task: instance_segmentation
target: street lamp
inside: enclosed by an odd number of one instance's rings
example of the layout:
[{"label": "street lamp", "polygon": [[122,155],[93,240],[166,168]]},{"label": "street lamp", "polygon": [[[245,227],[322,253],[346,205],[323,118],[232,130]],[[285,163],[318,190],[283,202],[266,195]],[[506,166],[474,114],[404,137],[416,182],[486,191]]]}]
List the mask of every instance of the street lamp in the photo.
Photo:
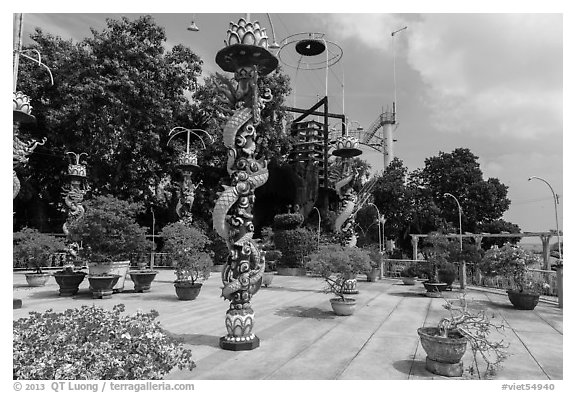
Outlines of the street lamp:
[{"label": "street lamp", "polygon": [[[383,252],[382,245],[382,236],[381,232],[382,228],[381,227],[382,223],[381,216],[379,210],[375,204],[373,203],[369,203],[367,204],[372,206],[376,209],[378,217],[378,228],[379,246],[379,250],[380,258],[382,258],[382,250]],[[382,259],[380,259],[380,279],[383,279],[384,268]]]},{"label": "street lamp", "polygon": [[459,219],[459,235],[460,251],[462,251],[462,222],[461,217],[462,213],[462,209],[459,202],[455,196],[449,193],[444,193],[444,196],[449,196],[453,198],[456,202],[458,207]]},{"label": "street lamp", "polygon": [[558,242],[558,248],[560,259],[562,259],[562,251],[560,239],[560,234],[559,230],[558,217],[557,206],[559,203],[559,198],[558,194],[555,193],[552,187],[549,183],[549,182],[542,178],[536,176],[532,176],[527,180],[537,179],[542,181],[547,184],[551,191],[553,195],[554,201],[555,214],[556,230]]},{"label": "street lamp", "polygon": [[[460,252],[462,253],[463,246],[462,245],[462,218],[461,220],[462,213],[462,209],[460,204],[458,200],[455,196],[450,193],[444,193],[444,196],[449,196],[453,198],[456,202],[458,207],[459,221],[459,238]],[[466,266],[465,261],[462,257],[461,266],[460,281],[460,285],[461,289],[465,289],[466,285]]]},{"label": "street lamp", "polygon": [[317,247],[319,250],[320,238],[320,233],[321,217],[320,212],[318,208],[314,206],[313,209],[315,209],[317,211],[318,217],[318,222],[317,239]]},{"label": "street lamp", "polygon": [[379,252],[382,253],[382,246],[381,227],[381,218],[379,210],[375,204],[373,203],[368,203],[368,205],[370,205],[374,207],[376,209],[377,213],[378,224],[379,248]]}]

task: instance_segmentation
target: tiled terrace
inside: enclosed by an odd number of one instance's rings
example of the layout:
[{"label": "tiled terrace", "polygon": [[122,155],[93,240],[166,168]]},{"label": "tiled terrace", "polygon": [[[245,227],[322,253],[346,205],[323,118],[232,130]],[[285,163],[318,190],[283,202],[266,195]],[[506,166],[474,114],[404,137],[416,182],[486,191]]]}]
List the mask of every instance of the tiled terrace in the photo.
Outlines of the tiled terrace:
[{"label": "tiled terrace", "polygon": [[[14,273],[13,296],[23,300],[22,308],[13,310],[13,319],[27,316],[29,311],[41,311],[51,308],[57,311],[92,303],[108,308],[119,303],[125,304],[127,312],[155,309],[160,313],[159,319],[164,328],[192,348],[197,367],[192,371],[173,371],[166,379],[233,380],[263,379],[282,380],[331,380],[338,379],[361,380],[415,380],[446,379],[425,370],[425,355],[416,332],[418,327],[435,324],[446,312],[443,299],[425,297],[423,285],[405,286],[397,279],[383,279],[371,284],[360,277],[357,309],[353,316],[343,317],[334,315],[329,304],[329,296],[321,292],[322,283],[318,278],[276,276],[271,286],[260,290],[254,297],[252,302],[256,315],[255,332],[261,340],[260,347],[251,351],[235,352],[219,349],[218,338],[225,334],[224,317],[229,303],[219,297],[221,283],[217,272],[205,283],[198,298],[193,301],[178,301],[172,283],[175,274],[170,270],[161,270],[148,293],[133,293],[133,283],[127,278],[124,292],[115,294],[109,299],[92,299],[86,279],[81,285],[80,293],[72,298],[59,297],[57,285],[52,277],[45,287],[27,287],[23,273]],[[551,302],[543,301],[532,311],[514,310],[504,293],[469,288],[466,295],[470,306],[486,308],[506,325],[505,340],[509,342],[509,356],[495,378],[503,380],[563,380],[563,311]],[[469,350],[463,359],[465,366],[471,365],[472,356]],[[459,296],[456,290],[447,294],[450,298]],[[466,374],[461,379],[474,378]]]}]

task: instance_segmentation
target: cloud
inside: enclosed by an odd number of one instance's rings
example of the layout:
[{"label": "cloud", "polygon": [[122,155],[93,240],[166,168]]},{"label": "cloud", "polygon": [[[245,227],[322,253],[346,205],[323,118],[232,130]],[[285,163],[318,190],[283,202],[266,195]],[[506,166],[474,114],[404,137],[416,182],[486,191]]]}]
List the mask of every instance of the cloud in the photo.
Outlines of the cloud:
[{"label": "cloud", "polygon": [[440,131],[461,132],[491,136],[512,135],[523,138],[532,138],[548,134],[562,133],[562,16],[558,14],[449,14],[427,14],[410,26],[407,60],[410,66],[420,74],[427,88],[425,99],[432,111],[433,126]]}]

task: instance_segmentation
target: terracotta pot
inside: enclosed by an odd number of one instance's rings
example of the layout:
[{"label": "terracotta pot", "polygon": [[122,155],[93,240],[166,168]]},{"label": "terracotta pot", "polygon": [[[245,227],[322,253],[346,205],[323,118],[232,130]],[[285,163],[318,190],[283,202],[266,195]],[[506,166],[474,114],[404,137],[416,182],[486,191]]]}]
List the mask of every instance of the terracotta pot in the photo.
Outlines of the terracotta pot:
[{"label": "terracotta pot", "polygon": [[53,273],[53,275],[60,288],[59,290],[60,296],[73,296],[78,292],[80,283],[84,280],[86,273],[82,272],[65,273],[59,272]]},{"label": "terracotta pot", "polygon": [[132,280],[134,284],[134,292],[140,292],[149,291],[151,287],[151,284],[158,272],[159,271],[148,270],[144,269],[146,270],[130,271],[129,273]]},{"label": "terracotta pot", "polygon": [[507,290],[508,297],[514,308],[521,310],[533,310],[539,302],[539,294],[530,293],[514,291],[512,290]]},{"label": "terracotta pot", "polygon": [[90,287],[92,291],[93,298],[98,298],[102,299],[111,297],[113,293],[113,289],[114,285],[119,281],[120,275],[114,274],[115,275],[109,274],[110,275],[94,276],[89,276],[88,279],[90,283]]},{"label": "terracotta pot", "polygon": [[176,294],[179,300],[193,300],[199,295],[202,285],[201,283],[179,282],[174,282],[175,290],[176,290]]},{"label": "terracotta pot", "polygon": [[356,300],[352,298],[344,298],[344,301],[340,298],[333,298],[329,300],[336,315],[344,316],[348,316],[353,314],[355,310],[356,304]]},{"label": "terracotta pot", "polygon": [[263,278],[262,281],[262,285],[267,288],[272,282],[275,274],[277,273],[275,272],[264,272]]},{"label": "terracotta pot", "polygon": [[88,263],[89,269],[89,275],[96,276],[104,274],[119,275],[119,278],[113,288],[113,292],[122,292],[124,288],[125,278],[127,274],[129,269],[130,261],[129,260],[125,261],[121,261],[99,262],[98,263],[92,262]]},{"label": "terracotta pot", "polygon": [[50,276],[50,274],[44,273],[27,273],[25,274],[27,282],[29,286],[34,287],[44,286],[48,280]]},{"label": "terracotta pot", "polygon": [[421,344],[427,355],[426,362],[426,369],[434,373],[451,377],[463,375],[463,368],[461,360],[466,350],[467,342],[463,335],[456,331],[449,332],[448,337],[443,337],[439,335],[439,331],[437,327],[422,327],[417,330]]}]

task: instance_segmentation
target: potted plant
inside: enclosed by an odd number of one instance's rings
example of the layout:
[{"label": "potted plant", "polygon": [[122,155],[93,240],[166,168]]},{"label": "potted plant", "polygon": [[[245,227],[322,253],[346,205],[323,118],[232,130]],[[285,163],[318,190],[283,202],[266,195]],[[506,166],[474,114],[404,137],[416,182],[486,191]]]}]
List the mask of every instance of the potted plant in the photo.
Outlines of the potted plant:
[{"label": "potted plant", "polygon": [[195,366],[190,351],[179,342],[167,335],[156,319],[159,315],[157,311],[144,312],[140,311],[133,315],[123,315],[125,305],[119,304],[113,306],[111,311],[93,305],[57,312],[50,310],[43,312],[31,312],[29,317],[16,320],[13,324],[13,378],[20,380],[156,380],[161,379],[175,367],[192,370]]},{"label": "potted plant", "polygon": [[346,297],[347,281],[358,273],[365,272],[371,268],[369,255],[356,248],[345,248],[339,245],[331,244],[321,247],[317,252],[310,255],[306,267],[314,273],[319,276],[325,281],[326,285],[324,291],[335,296],[330,301],[333,310],[336,314],[345,316],[353,314],[356,304],[356,299]]},{"label": "potted plant", "polygon": [[[461,360],[467,348],[469,342],[473,355],[474,365],[469,370],[477,373],[478,378],[494,375],[498,368],[507,356],[506,349],[508,345],[502,340],[495,340],[493,332],[503,333],[504,324],[496,324],[491,320],[495,317],[487,317],[485,310],[473,311],[469,309],[464,293],[455,303],[447,301],[444,307],[450,311],[450,316],[442,318],[436,326],[422,327],[417,330],[422,346],[426,353],[426,369],[437,374],[451,377],[462,376],[464,368]],[[481,374],[477,355],[480,355],[486,365],[485,371]]]},{"label": "potted plant", "polygon": [[428,263],[428,269],[424,274],[429,278],[422,283],[426,289],[426,296],[431,297],[441,297],[441,292],[446,290],[449,286],[448,283],[441,281],[439,275],[440,266],[444,266],[447,262],[447,258],[449,255],[449,245],[447,239],[439,233],[433,232],[426,237],[426,246],[422,249]]},{"label": "potted plant", "polygon": [[[150,249],[150,245],[146,238],[145,228],[140,226],[136,221],[136,215],[142,211],[142,205],[121,200],[111,196],[99,196],[85,203],[86,212],[80,219],[72,223],[69,227],[71,238],[78,242],[82,241],[83,246],[81,255],[89,261],[89,280],[100,283],[99,288],[105,280],[110,284],[114,281],[112,288],[115,293],[123,290],[125,279],[130,263],[129,259],[132,254],[146,252]],[[119,278],[115,279],[116,274]]]},{"label": "potted plant", "polygon": [[402,270],[401,275],[402,280],[404,285],[415,285],[417,279],[419,275],[419,269],[418,264],[414,262],[408,265]]},{"label": "potted plant", "polygon": [[283,255],[279,250],[265,250],[265,259],[266,263],[263,278],[262,285],[267,288],[272,282],[274,277],[277,273],[276,267],[278,259]]},{"label": "potted plant", "polygon": [[539,266],[540,261],[538,257],[531,252],[527,251],[516,245],[506,243],[503,247],[494,246],[486,252],[482,262],[484,269],[486,269],[488,274],[497,275],[505,278],[504,282],[507,289],[507,293],[510,301],[515,308],[523,310],[533,310],[539,302],[539,296],[551,287],[543,279],[536,277],[531,277],[529,273],[529,267]]},{"label": "potted plant", "polygon": [[44,286],[49,278],[49,274],[42,271],[42,267],[46,267],[50,266],[50,255],[66,248],[64,241],[59,239],[54,236],[39,232],[35,229],[26,227],[21,230],[13,234],[13,260],[24,264],[29,268],[35,271],[31,273],[26,273],[26,279],[29,286]]},{"label": "potted plant", "polygon": [[177,222],[166,225],[162,230],[160,235],[164,238],[164,246],[163,251],[170,254],[172,260],[172,264],[175,268],[176,279],[174,283],[177,297],[181,300],[192,300],[196,298],[200,292],[203,281],[209,278],[211,269],[213,262],[209,251],[210,240],[202,231],[192,225],[189,220],[184,219]]},{"label": "potted plant", "polygon": [[[134,292],[138,292],[140,293],[149,291],[152,283],[159,271],[152,270],[148,264],[147,260],[148,254],[134,254],[132,262],[136,261],[137,269],[129,270],[129,274],[132,281],[134,285]],[[155,244],[152,242],[152,249],[155,249]]]},{"label": "potted plant", "polygon": [[380,276],[381,270],[380,272],[381,260],[382,255],[379,248],[373,247],[368,248],[368,254],[370,258],[370,262],[371,268],[368,272],[366,272],[368,282],[376,282]]},{"label": "potted plant", "polygon": [[456,278],[457,274],[457,267],[452,263],[447,261],[439,263],[438,268],[438,280],[443,283],[447,284],[446,290],[452,290],[452,285]]}]

